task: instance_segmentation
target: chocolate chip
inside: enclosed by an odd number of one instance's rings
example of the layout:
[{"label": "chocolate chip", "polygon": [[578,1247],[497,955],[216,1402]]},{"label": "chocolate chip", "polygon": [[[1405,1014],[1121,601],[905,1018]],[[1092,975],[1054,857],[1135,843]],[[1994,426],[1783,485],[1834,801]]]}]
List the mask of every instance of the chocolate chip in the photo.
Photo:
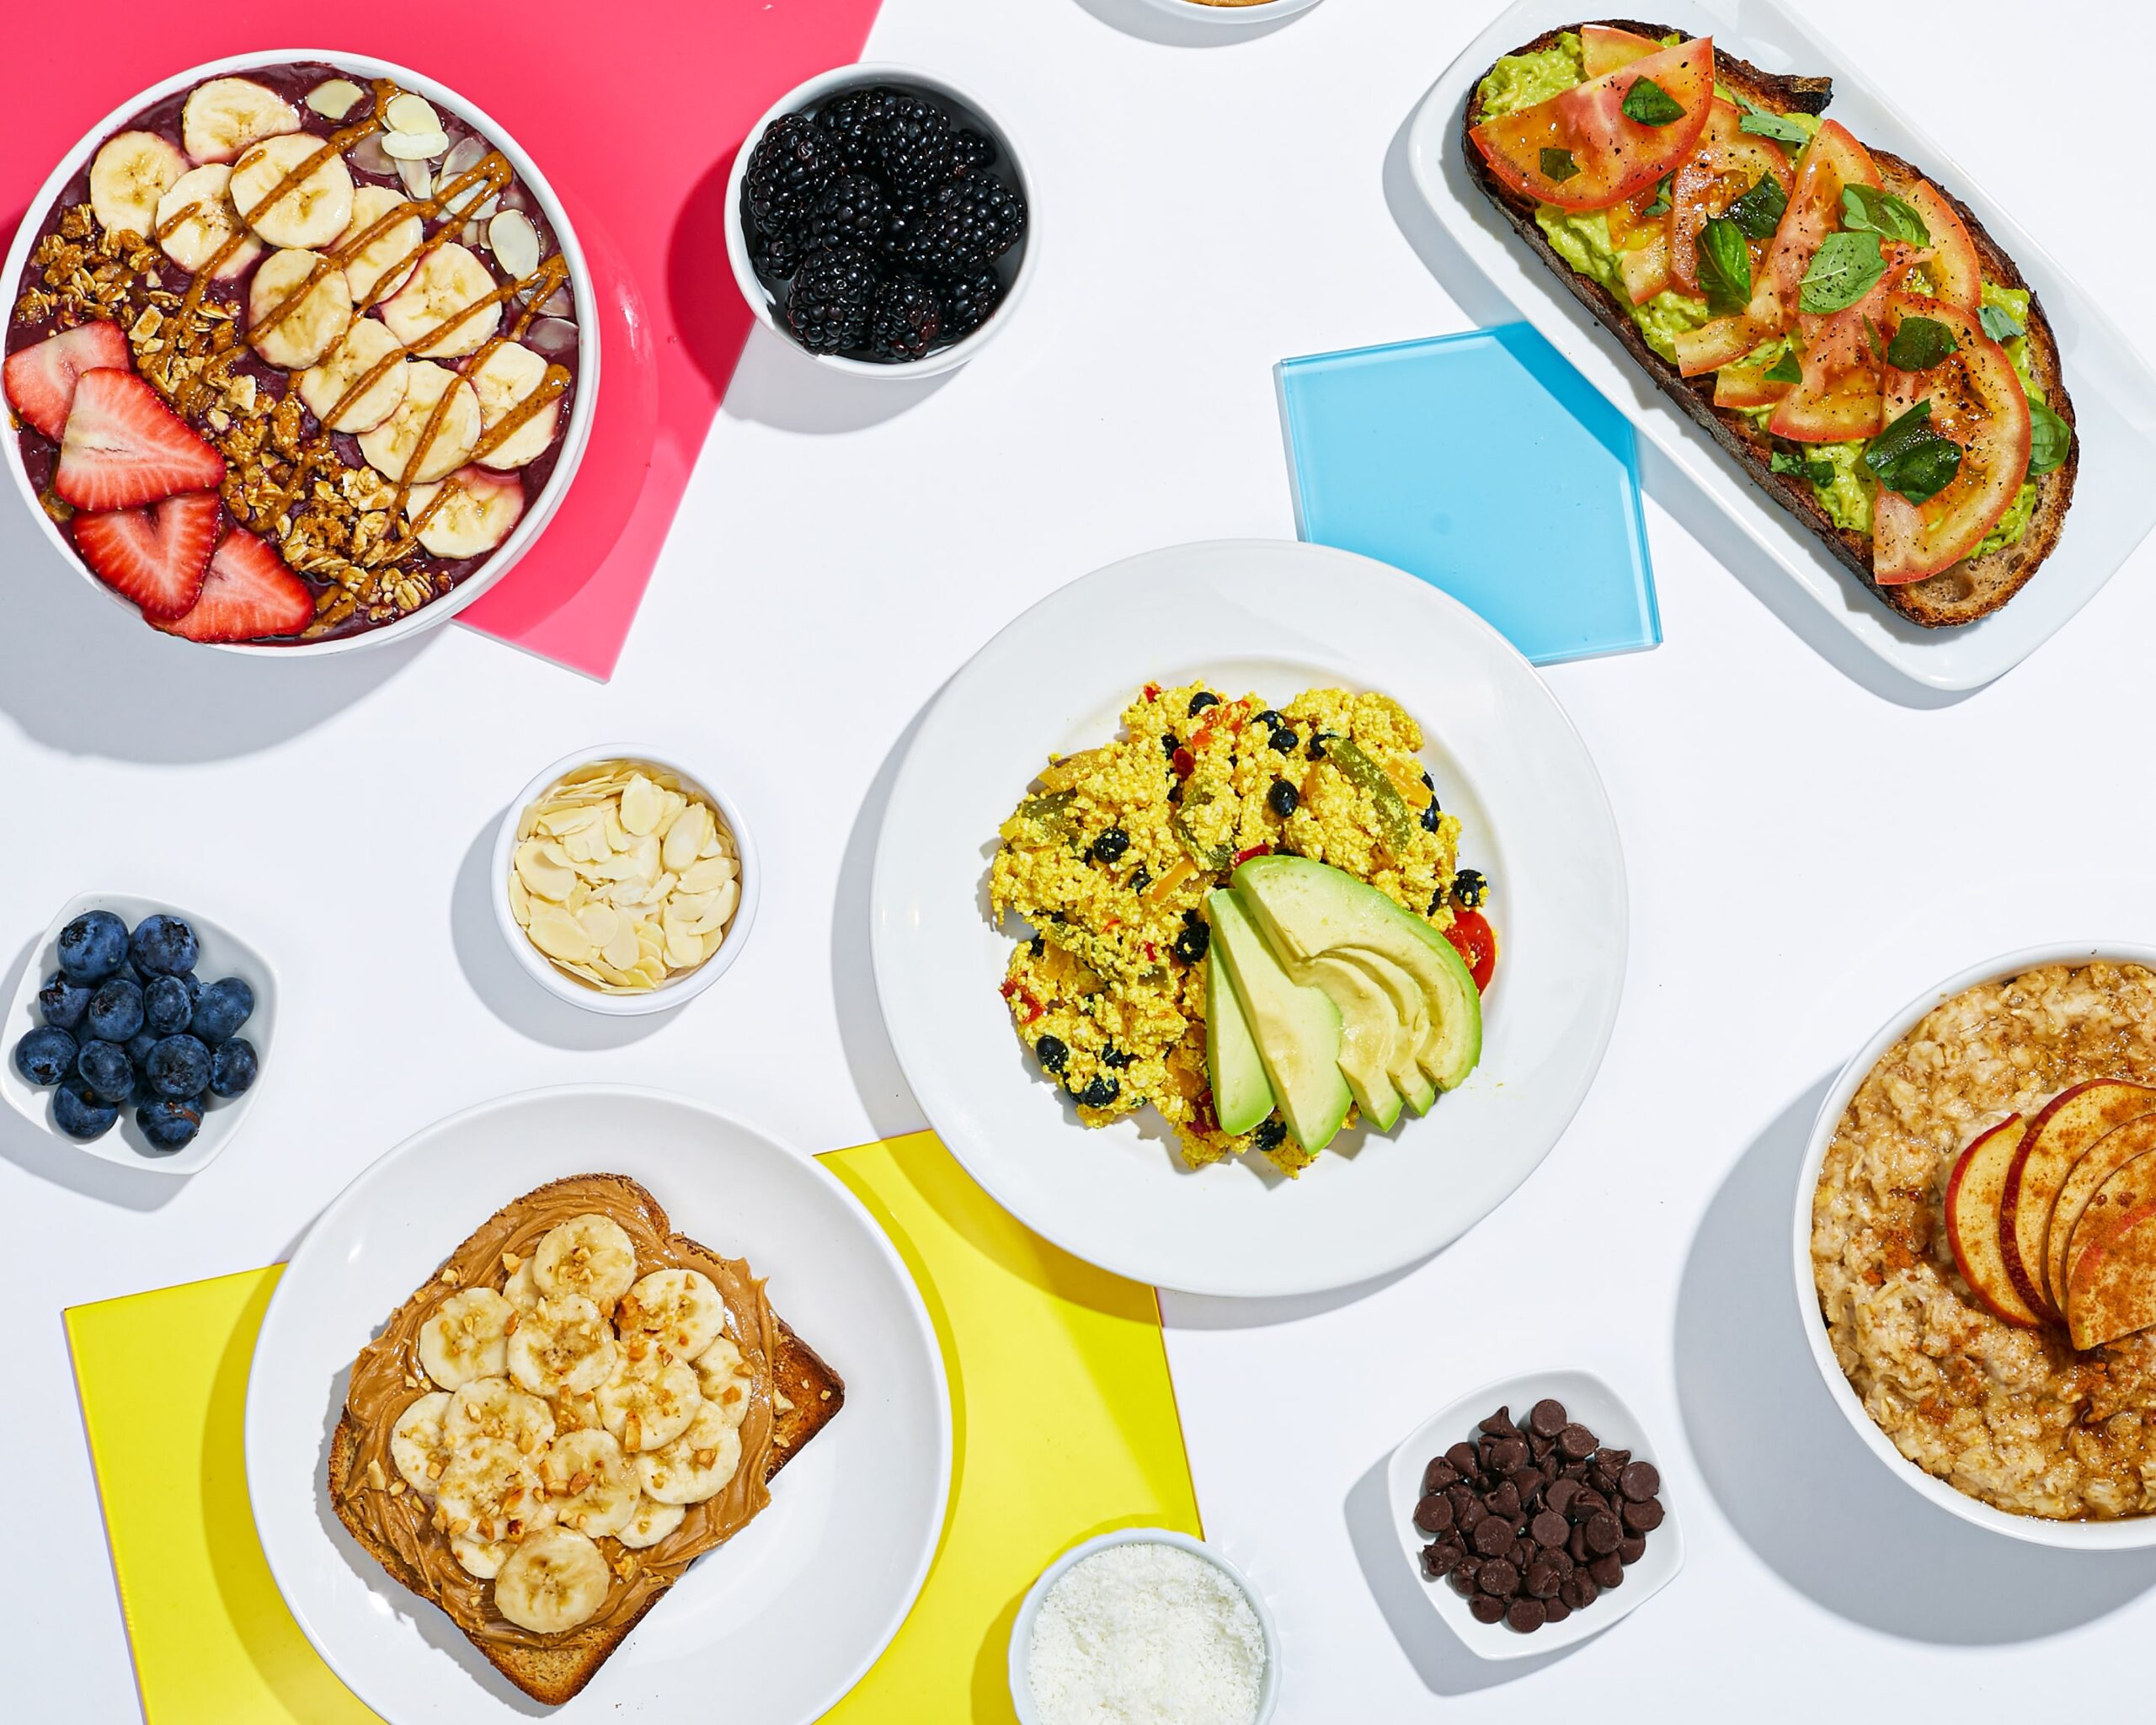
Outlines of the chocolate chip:
[{"label": "chocolate chip", "polygon": [[1504,1601],[1491,1596],[1479,1594],[1470,1600],[1470,1610],[1477,1621],[1493,1625],[1504,1616],[1507,1610]]},{"label": "chocolate chip", "polygon": [[1545,1489],[1544,1500],[1548,1509],[1562,1515],[1580,1487],[1575,1481],[1561,1477],[1548,1483]]},{"label": "chocolate chip", "polygon": [[1575,1562],[1569,1552],[1561,1547],[1545,1549],[1540,1554],[1540,1561],[1546,1562],[1557,1570],[1561,1578],[1572,1573],[1575,1567]]},{"label": "chocolate chip", "polygon": [[1466,1503],[1458,1506],[1456,1513],[1457,1525],[1463,1532],[1470,1532],[1489,1516],[1489,1512],[1479,1498],[1470,1498]]},{"label": "chocolate chip", "polygon": [[1473,1475],[1479,1468],[1479,1455],[1471,1445],[1464,1441],[1454,1445],[1445,1451],[1443,1460],[1463,1477]]},{"label": "chocolate chip", "polygon": [[1599,1589],[1591,1577],[1583,1573],[1577,1573],[1566,1578],[1561,1586],[1559,1599],[1570,1610],[1580,1610],[1592,1605],[1598,1595]]},{"label": "chocolate chip", "polygon": [[1652,1498],[1643,1502],[1625,1502],[1622,1507],[1622,1518],[1625,1527],[1633,1532],[1643,1535],[1652,1531],[1661,1525],[1664,1516],[1664,1511],[1658,1500]]},{"label": "chocolate chip", "polygon": [[1594,1459],[1597,1465],[1605,1467],[1614,1472],[1620,1472],[1631,1460],[1631,1452],[1628,1450],[1604,1446],[1598,1450]]},{"label": "chocolate chip", "polygon": [[1566,1411],[1561,1402],[1552,1398],[1545,1398],[1536,1402],[1529,1413],[1529,1429],[1534,1434],[1547,1439],[1555,1439],[1568,1423]]},{"label": "chocolate chip", "polygon": [[1553,1624],[1561,1621],[1571,1615],[1572,1608],[1565,1603],[1561,1597],[1554,1597],[1545,1602],[1545,1619],[1547,1623]]},{"label": "chocolate chip", "polygon": [[1539,1546],[1547,1547],[1556,1547],[1563,1546],[1568,1535],[1568,1525],[1561,1514],[1546,1509],[1534,1517],[1529,1526],[1530,1535]]},{"label": "chocolate chip", "polygon": [[1606,1498],[1593,1488],[1583,1487],[1572,1499],[1565,1513],[1574,1522],[1582,1524],[1596,1514],[1609,1513],[1609,1506]]},{"label": "chocolate chip", "polygon": [[1531,1455],[1537,1463],[1542,1463],[1550,1459],[1555,1455],[1556,1446],[1554,1439],[1531,1434],[1528,1440]]},{"label": "chocolate chip", "polygon": [[1502,1598],[1508,1598],[1517,1594],[1520,1582],[1519,1570],[1508,1561],[1501,1558],[1490,1561],[1483,1564],[1478,1574],[1477,1585],[1481,1593]]},{"label": "chocolate chip", "polygon": [[1518,1435],[1518,1429],[1510,1418],[1508,1407],[1501,1405],[1495,1413],[1481,1421],[1478,1429],[1485,1434],[1502,1438],[1511,1438]]},{"label": "chocolate chip", "polygon": [[1583,1527],[1575,1525],[1565,1548],[1576,1562],[1583,1565],[1592,1562],[1594,1555],[1588,1547]]},{"label": "chocolate chip", "polygon": [[1625,1534],[1622,1526],[1617,1516],[1604,1511],[1590,1517],[1582,1525],[1581,1530],[1588,1551],[1598,1557],[1614,1553]]},{"label": "chocolate chip", "polygon": [[1598,1444],[1594,1435],[1587,1427],[1576,1423],[1565,1425],[1557,1436],[1558,1450],[1569,1461],[1582,1461],[1593,1454]]},{"label": "chocolate chip", "polygon": [[1515,1567],[1524,1572],[1539,1556],[1540,1550],[1527,1539],[1518,1539],[1514,1545],[1510,1557]]},{"label": "chocolate chip", "polygon": [[1505,1620],[1511,1629],[1521,1633],[1530,1633],[1542,1626],[1546,1620],[1546,1609],[1539,1599],[1525,1598],[1515,1599],[1506,1612]]},{"label": "chocolate chip", "polygon": [[1460,1595],[1471,1595],[1475,1593],[1479,1565],[1473,1558],[1465,1558],[1451,1568],[1446,1578],[1448,1583]]},{"label": "chocolate chip", "polygon": [[1460,1556],[1464,1555],[1460,1547],[1449,1542],[1439,1542],[1426,1546],[1422,1551],[1422,1567],[1426,1578],[1435,1578],[1443,1577],[1456,1566]]},{"label": "chocolate chip", "polygon": [[1425,1497],[1418,1502],[1412,1516],[1417,1527],[1431,1535],[1441,1535],[1451,1530],[1455,1520],[1455,1510],[1449,1501],[1441,1494]]},{"label": "chocolate chip", "polygon": [[1530,1459],[1530,1453],[1526,1441],[1516,1435],[1501,1439],[1492,1446],[1490,1458],[1492,1467],[1502,1475],[1508,1475],[1528,1465]]},{"label": "chocolate chip", "polygon": [[1528,1567],[1523,1576],[1523,1587],[1528,1594],[1538,1599],[1546,1599],[1556,1595],[1563,1579],[1555,1566],[1546,1562],[1537,1562]]},{"label": "chocolate chip", "polygon": [[1588,1574],[1600,1589],[1608,1590],[1620,1586],[1624,1579],[1624,1566],[1614,1551],[1604,1556],[1598,1557],[1588,1568]]},{"label": "chocolate chip", "polygon": [[1444,1457],[1432,1459],[1426,1468],[1422,1487],[1425,1493],[1440,1492],[1460,1482],[1460,1475]]},{"label": "chocolate chip", "polygon": [[1456,1512],[1464,1511],[1469,1503],[1479,1502],[1479,1498],[1471,1486],[1463,1482],[1446,1487],[1444,1494],[1453,1504]]},{"label": "chocolate chip", "polygon": [[1660,1482],[1658,1471],[1651,1462],[1639,1461],[1630,1463],[1620,1471],[1620,1487],[1624,1497],[1635,1503],[1641,1503],[1657,1496]]},{"label": "chocolate chip", "polygon": [[1520,1469],[1513,1476],[1511,1482],[1517,1490],[1523,1505],[1531,1505],[1545,1482],[1546,1476],[1538,1467],[1529,1466]]},{"label": "chocolate chip", "polygon": [[1484,1496],[1483,1502],[1492,1514],[1510,1520],[1517,1520],[1521,1509],[1521,1495],[1516,1485],[1510,1480]]},{"label": "chocolate chip", "polygon": [[1638,1562],[1645,1552],[1646,1541],[1644,1536],[1636,1535],[1621,1541],[1618,1548],[1618,1555],[1622,1564],[1628,1567]]},{"label": "chocolate chip", "polygon": [[1502,1519],[1495,1516],[1486,1516],[1472,1528],[1470,1542],[1474,1550],[1483,1557],[1493,1558],[1510,1551],[1513,1539],[1511,1529]]}]

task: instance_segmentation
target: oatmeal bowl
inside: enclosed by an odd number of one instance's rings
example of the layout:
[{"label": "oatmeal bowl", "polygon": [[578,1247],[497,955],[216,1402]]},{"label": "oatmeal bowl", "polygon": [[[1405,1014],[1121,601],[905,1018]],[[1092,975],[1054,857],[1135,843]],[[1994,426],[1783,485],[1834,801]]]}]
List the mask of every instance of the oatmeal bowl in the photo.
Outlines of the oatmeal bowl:
[{"label": "oatmeal bowl", "polygon": [[2088,942],[2021,949],[1975,966],[1924,992],[1895,1015],[1843,1071],[1822,1105],[1798,1180],[1793,1226],[1794,1274],[1812,1352],[1832,1397],[1864,1442],[1915,1490],[1961,1519],[2026,1541],[2090,1551],[2156,1546],[2156,947]]},{"label": "oatmeal bowl", "polygon": [[590,432],[600,367],[593,285],[567,216],[538,168],[496,122],[434,79],[362,55],[276,50],[236,56],[183,72],[123,104],[64,157],[30,206],[5,261],[6,465],[52,545],[86,579],[162,633],[236,650],[323,654],[402,638],[445,620],[508,571],[538,537],[572,481]]}]

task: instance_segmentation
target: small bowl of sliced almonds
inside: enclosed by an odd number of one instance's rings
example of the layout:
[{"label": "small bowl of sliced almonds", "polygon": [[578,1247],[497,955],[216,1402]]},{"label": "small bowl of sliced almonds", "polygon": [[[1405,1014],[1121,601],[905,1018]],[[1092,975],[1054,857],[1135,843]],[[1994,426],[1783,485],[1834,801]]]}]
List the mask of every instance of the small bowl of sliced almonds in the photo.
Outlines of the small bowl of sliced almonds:
[{"label": "small bowl of sliced almonds", "polygon": [[654,751],[628,745],[611,745],[563,758],[535,777],[511,804],[497,835],[493,859],[494,905],[502,933],[523,969],[548,991],[575,1006],[606,1015],[633,1016],[674,1008],[711,985],[734,962],[753,924],[761,880],[753,841],[733,802]]}]

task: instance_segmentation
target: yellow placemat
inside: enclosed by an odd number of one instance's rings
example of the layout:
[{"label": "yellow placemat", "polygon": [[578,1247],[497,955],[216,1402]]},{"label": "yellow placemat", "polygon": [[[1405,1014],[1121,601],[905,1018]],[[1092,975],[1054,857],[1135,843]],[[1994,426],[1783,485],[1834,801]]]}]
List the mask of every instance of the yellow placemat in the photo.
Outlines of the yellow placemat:
[{"label": "yellow placemat", "polygon": [[[871,1674],[828,1717],[851,1725],[931,1720],[1005,1725],[1012,1720],[1003,1662],[1017,1602],[1045,1562],[1074,1541],[1120,1525],[1155,1524],[1200,1531],[1152,1291],[1085,1265],[1033,1235],[983,1194],[931,1135],[920,1134],[822,1157],[888,1230],[921,1287],[941,1342],[954,1406],[952,1503],[935,1564],[911,1616]],[[254,1338],[280,1268],[275,1267],[70,1309],[65,1316],[147,1725],[360,1725],[374,1718],[315,1655],[282,1604],[254,1535],[243,1471],[243,1403]]]}]

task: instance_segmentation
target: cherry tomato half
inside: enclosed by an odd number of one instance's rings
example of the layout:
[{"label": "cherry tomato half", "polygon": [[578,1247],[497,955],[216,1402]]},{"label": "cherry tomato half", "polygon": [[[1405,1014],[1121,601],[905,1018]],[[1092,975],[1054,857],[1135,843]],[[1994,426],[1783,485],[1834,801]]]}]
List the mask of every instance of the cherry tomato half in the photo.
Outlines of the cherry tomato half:
[{"label": "cherry tomato half", "polygon": [[1470,909],[1456,909],[1453,923],[1444,932],[1468,967],[1479,992],[1486,991],[1492,978],[1497,955],[1497,940],[1492,926],[1480,911]]}]

